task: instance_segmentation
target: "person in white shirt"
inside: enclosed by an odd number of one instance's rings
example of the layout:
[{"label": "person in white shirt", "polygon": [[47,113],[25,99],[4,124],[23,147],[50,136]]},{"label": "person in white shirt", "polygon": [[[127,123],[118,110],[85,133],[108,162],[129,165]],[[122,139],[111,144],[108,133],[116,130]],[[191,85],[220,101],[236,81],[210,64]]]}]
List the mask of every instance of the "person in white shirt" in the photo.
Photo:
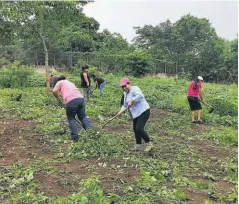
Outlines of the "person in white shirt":
[{"label": "person in white shirt", "polygon": [[152,144],[148,135],[144,129],[145,125],[149,118],[150,114],[150,108],[141,90],[138,86],[131,86],[130,82],[128,78],[122,78],[120,82],[120,86],[124,91],[124,97],[123,104],[120,111],[119,110],[118,115],[121,115],[127,108],[130,117],[133,121],[133,130],[135,134],[136,143],[135,150],[138,151],[142,150],[142,138],[146,144],[146,149],[145,147],[144,152],[148,152],[151,151],[153,145]]}]

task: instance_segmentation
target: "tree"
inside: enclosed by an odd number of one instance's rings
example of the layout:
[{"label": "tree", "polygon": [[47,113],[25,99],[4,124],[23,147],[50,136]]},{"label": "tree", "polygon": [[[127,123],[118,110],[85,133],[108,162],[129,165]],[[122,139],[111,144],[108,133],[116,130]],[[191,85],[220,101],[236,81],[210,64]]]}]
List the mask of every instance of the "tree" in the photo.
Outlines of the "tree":
[{"label": "tree", "polygon": [[0,13],[0,45],[7,45],[14,40],[14,23],[5,21],[3,18],[3,17]]},{"label": "tree", "polygon": [[100,43],[100,47],[98,51],[107,54],[111,54],[128,53],[132,52],[135,48],[128,43],[119,33],[111,33],[106,29],[99,33],[98,34],[98,40]]},{"label": "tree", "polygon": [[228,52],[224,55],[224,59],[225,65],[226,70],[225,70],[227,74],[225,77],[227,79],[231,82],[235,82],[238,83],[238,39],[236,39],[230,42],[226,42],[229,46]]},{"label": "tree", "polygon": [[[17,27],[21,28],[20,33],[21,31],[21,37],[26,39],[32,31],[33,33],[37,35],[41,42],[42,43],[45,56],[45,60],[46,78],[49,79],[48,54],[48,46],[47,46],[52,28],[56,28],[61,25],[71,22],[72,18],[76,18],[75,16],[79,15],[82,10],[78,8],[80,2],[70,1],[59,2],[51,1],[15,1],[13,2],[1,2],[0,5],[1,5],[0,10],[3,18],[6,22],[10,23],[14,23]],[[50,87],[47,79],[47,89],[49,94]],[[60,22],[59,19],[63,19]]]},{"label": "tree", "polygon": [[155,37],[157,36],[155,34],[154,36],[155,28],[151,25],[146,25],[142,28],[138,27],[139,28],[135,28],[136,34],[139,36],[136,36],[133,40],[133,41],[138,48],[148,49],[151,45],[155,44],[157,40]]},{"label": "tree", "polygon": [[[204,18],[198,18],[188,14],[180,18],[178,21],[173,24],[168,20],[155,26],[147,25],[141,28],[136,28],[137,37],[134,39],[134,43],[138,49],[146,50],[153,59],[156,73],[159,72],[163,72],[171,74],[177,74],[181,72],[190,76],[194,77],[198,75],[203,75],[206,81],[219,81],[225,78],[229,81],[235,81],[237,74],[237,59],[237,51],[233,52],[232,44],[227,42],[224,40],[219,38],[208,20]],[[234,51],[236,47],[237,41],[234,41]]]}]

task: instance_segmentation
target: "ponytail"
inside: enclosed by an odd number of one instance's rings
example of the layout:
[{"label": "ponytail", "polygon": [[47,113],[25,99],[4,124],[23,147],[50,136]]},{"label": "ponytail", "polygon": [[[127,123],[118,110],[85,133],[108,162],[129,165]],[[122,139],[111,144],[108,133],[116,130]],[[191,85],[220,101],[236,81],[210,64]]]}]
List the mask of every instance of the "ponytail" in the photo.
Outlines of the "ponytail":
[{"label": "ponytail", "polygon": [[193,87],[194,92],[196,89],[197,91],[199,81],[198,77],[194,82]]}]

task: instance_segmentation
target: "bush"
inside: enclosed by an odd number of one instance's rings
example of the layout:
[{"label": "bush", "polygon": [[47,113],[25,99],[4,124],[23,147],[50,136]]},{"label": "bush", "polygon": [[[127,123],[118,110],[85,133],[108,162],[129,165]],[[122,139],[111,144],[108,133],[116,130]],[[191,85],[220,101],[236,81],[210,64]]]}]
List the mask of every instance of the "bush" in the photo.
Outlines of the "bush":
[{"label": "bush", "polygon": [[46,85],[46,78],[44,74],[37,73],[30,67],[25,66],[21,65],[17,60],[15,63],[10,63],[2,58],[0,60],[0,66],[1,64],[4,68],[5,69],[1,70],[0,79],[0,87],[3,88],[16,88],[35,87],[42,87]]},{"label": "bush", "polygon": [[0,58],[0,68],[5,68],[3,67],[9,66],[10,63],[9,60],[8,60],[5,58]]},{"label": "bush", "polygon": [[20,64],[17,60],[15,63],[11,64],[8,65],[5,70],[1,72],[0,79],[0,87],[3,88],[23,88],[27,86],[29,76],[33,74],[34,72],[35,71],[31,68],[26,66],[20,65]]},{"label": "bush", "polygon": [[214,129],[208,133],[206,133],[202,136],[205,138],[216,140],[218,140],[220,143],[225,144],[233,145],[237,146],[238,143],[237,138],[237,134],[238,134],[236,129],[228,127],[221,126]]},{"label": "bush", "polygon": [[190,80],[192,78],[192,74],[188,72],[185,72],[184,67],[183,69],[182,67],[181,72],[178,73],[178,78],[185,80]]},{"label": "bush", "polygon": [[126,57],[126,61],[125,66],[126,66],[125,71],[127,75],[129,74],[135,76],[135,77],[139,77],[143,76],[149,72],[150,63],[150,59],[148,55],[145,52],[141,51],[136,51],[132,53],[127,55]]},{"label": "bush", "polygon": [[210,84],[210,86],[209,88],[207,84],[205,90],[205,97],[207,102],[215,107],[215,111],[221,116],[230,116],[234,117],[238,115],[238,96],[237,89],[238,89],[237,85],[232,85],[228,86],[222,85],[218,85]]},{"label": "bush", "polygon": [[34,73],[36,74],[33,74],[28,77],[27,86],[28,87],[45,87],[46,85],[46,78],[44,74]]}]

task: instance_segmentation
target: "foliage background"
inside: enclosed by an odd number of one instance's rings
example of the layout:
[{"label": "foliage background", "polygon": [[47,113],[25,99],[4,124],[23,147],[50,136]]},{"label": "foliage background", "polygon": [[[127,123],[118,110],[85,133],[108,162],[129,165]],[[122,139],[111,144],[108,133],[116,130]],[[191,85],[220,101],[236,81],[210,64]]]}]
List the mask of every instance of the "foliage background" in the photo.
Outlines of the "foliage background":
[{"label": "foliage background", "polygon": [[[76,1],[74,2],[1,2],[1,10],[0,20],[1,24],[0,31],[1,35],[0,58],[5,58],[11,61],[18,60],[25,65],[33,65],[37,66],[45,64],[45,59],[46,47],[49,57],[49,65],[57,68],[78,69],[85,64],[91,64],[106,73],[123,74],[129,74],[134,76],[138,76],[162,74],[172,76],[176,75],[181,78],[193,79],[199,75],[203,76],[206,81],[217,83],[237,83],[238,69],[238,39],[230,41],[219,37],[207,18],[198,18],[189,14],[182,17],[174,23],[167,19],[163,22],[159,22],[157,26],[147,25],[135,29],[137,36],[130,45],[119,33],[112,33],[107,30],[99,31],[100,24],[96,19],[86,16],[83,11],[83,5]],[[17,11],[22,10],[22,15]]]}]

